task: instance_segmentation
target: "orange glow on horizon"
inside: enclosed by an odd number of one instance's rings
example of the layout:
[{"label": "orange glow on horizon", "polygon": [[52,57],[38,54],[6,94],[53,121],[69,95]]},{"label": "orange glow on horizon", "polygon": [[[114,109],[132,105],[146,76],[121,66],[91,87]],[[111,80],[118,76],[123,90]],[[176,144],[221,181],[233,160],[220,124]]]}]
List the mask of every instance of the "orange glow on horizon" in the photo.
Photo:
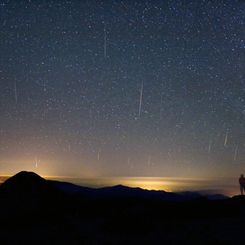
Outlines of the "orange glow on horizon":
[{"label": "orange glow on horizon", "polygon": [[[229,182],[226,178],[212,179],[198,178],[164,177],[98,177],[94,176],[85,178],[71,175],[56,175],[40,174],[39,171],[35,172],[42,177],[49,180],[54,180],[70,182],[78,185],[97,188],[104,187],[119,185],[120,184],[126,186],[133,187],[137,187],[148,190],[155,190],[173,192],[190,191],[194,191],[205,190],[212,191],[230,196],[238,194],[238,187],[235,179],[229,179]],[[0,179],[0,183],[5,181],[5,180],[14,175],[8,174],[1,174]],[[224,183],[230,183],[225,185]],[[31,170],[25,170],[28,171],[33,171]]]}]

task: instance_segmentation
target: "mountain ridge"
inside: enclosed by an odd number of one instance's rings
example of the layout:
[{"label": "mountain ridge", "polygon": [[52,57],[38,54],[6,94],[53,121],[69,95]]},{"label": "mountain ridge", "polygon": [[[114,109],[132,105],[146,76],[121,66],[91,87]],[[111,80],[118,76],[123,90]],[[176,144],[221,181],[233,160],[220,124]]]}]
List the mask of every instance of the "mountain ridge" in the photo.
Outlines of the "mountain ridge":
[{"label": "mountain ridge", "polygon": [[201,198],[206,198],[211,200],[220,199],[227,199],[228,197],[221,194],[209,194],[204,195],[198,192],[193,192],[189,191],[185,192],[169,192],[162,190],[149,190],[143,189],[139,187],[130,187],[123,185],[117,184],[119,185],[97,188],[86,187],[67,182],[51,180],[47,180],[43,178],[34,172],[22,171],[9,178],[4,182],[0,186],[0,193],[3,192],[7,193],[27,195],[31,194],[37,195],[39,191],[42,193],[49,192],[53,192],[57,191],[72,195],[84,195],[89,196],[94,198],[127,197],[131,197],[149,199],[156,199],[163,200],[176,201],[191,200]]}]

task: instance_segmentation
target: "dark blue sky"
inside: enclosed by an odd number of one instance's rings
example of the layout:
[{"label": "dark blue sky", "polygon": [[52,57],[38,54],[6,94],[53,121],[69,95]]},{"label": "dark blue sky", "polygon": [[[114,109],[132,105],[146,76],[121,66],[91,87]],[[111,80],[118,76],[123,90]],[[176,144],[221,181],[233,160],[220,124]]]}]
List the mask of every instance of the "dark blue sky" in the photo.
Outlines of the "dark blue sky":
[{"label": "dark blue sky", "polygon": [[1,1],[0,6],[0,96],[0,171],[5,172],[27,169],[53,174],[88,176],[92,175],[129,176],[162,176],[201,177],[238,175],[245,165],[245,115],[244,44],[245,30],[244,25],[245,5],[242,1],[127,1]]}]

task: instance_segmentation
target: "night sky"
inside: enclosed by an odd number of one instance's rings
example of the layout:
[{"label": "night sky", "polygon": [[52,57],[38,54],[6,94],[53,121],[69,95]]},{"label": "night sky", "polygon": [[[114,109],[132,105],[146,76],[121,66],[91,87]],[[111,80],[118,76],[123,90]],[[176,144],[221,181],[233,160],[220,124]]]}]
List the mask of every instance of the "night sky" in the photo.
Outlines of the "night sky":
[{"label": "night sky", "polygon": [[205,0],[185,1],[95,1],[91,0],[85,1],[6,1],[0,0],[0,173],[14,173],[20,170],[31,170],[43,174],[87,177],[104,176],[195,177],[199,178],[239,176],[245,169],[245,81],[244,77],[245,65],[244,40],[245,2],[236,0],[226,1],[209,1]]}]

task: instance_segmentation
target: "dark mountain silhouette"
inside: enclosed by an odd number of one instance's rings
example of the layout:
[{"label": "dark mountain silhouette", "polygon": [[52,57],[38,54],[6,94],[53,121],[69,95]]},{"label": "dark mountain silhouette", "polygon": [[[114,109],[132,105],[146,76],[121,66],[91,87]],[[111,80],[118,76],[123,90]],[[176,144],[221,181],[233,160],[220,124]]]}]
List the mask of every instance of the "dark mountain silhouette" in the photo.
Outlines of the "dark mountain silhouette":
[{"label": "dark mountain silhouette", "polygon": [[166,192],[164,191],[146,190],[138,187],[134,188],[121,185],[117,185],[115,186],[102,188],[97,191],[100,196],[107,197],[130,197],[146,199],[156,200],[176,200],[174,201],[180,200],[184,200],[185,198],[184,196],[174,193]]},{"label": "dark mountain silhouette", "polygon": [[122,197],[120,198],[129,197],[151,199],[175,201],[191,200],[196,198],[205,197],[209,199],[213,199],[217,196],[217,199],[224,199],[228,197],[222,195],[214,195],[216,194],[208,195],[209,194],[203,195],[197,192],[185,192],[175,193],[163,191],[147,190],[140,188],[134,188],[121,185],[111,186],[113,187],[94,188],[84,187],[76,185],[71,183],[51,180],[46,180],[35,173],[32,172],[22,171],[11,177],[4,182],[0,187],[0,193],[8,194],[14,196],[14,195],[23,196],[31,196],[49,194],[53,194],[58,191],[65,194],[84,195],[96,198],[103,198]]},{"label": "dark mountain silhouette", "polygon": [[228,199],[228,197],[222,194],[214,194],[204,191],[205,192],[201,191],[194,192],[192,191],[186,191],[184,192],[177,192],[177,194],[178,194],[185,198],[186,199],[190,199],[207,198],[209,200],[221,200]]},{"label": "dark mountain silhouette", "polygon": [[84,187],[67,182],[58,181],[50,180],[47,182],[56,189],[68,194],[87,194],[91,193],[95,191],[95,189],[87,187]]},{"label": "dark mountain silhouette", "polygon": [[46,180],[35,173],[32,172],[22,171],[13,176],[8,179],[3,183],[0,186],[0,195],[11,198],[16,199],[21,198],[22,202],[30,199],[38,199],[45,200],[57,198],[59,196],[63,193],[59,191]]},{"label": "dark mountain silhouette", "polygon": [[69,183],[65,182],[55,181],[50,181],[51,184],[56,188],[66,193],[79,195],[87,195],[91,197],[104,198],[115,197],[119,198],[128,197],[133,197],[138,198],[164,200],[175,201],[179,201],[190,200],[202,197],[212,200],[227,199],[228,197],[224,195],[220,194],[202,194],[198,192],[182,192],[176,193],[163,191],[163,190],[159,191],[153,190],[148,190],[137,187],[135,188],[122,185],[118,185],[109,187],[95,188],[84,187]]},{"label": "dark mountain silhouette", "polygon": [[23,171],[18,173],[12,177],[6,180],[0,187],[0,191],[9,194],[13,195],[18,194],[25,195],[25,194],[29,195],[30,193],[35,194],[39,194],[44,191],[48,188],[47,183],[47,181],[38,175],[32,172],[29,172]]},{"label": "dark mountain silhouette", "polygon": [[132,188],[120,185],[98,189],[78,186],[70,183],[46,180],[32,172],[21,172],[6,180],[0,187],[0,234],[1,244],[245,244],[244,231],[245,209],[245,196],[235,196],[231,198],[217,195],[205,196],[195,192],[171,193],[163,191],[150,191],[139,188]]}]

